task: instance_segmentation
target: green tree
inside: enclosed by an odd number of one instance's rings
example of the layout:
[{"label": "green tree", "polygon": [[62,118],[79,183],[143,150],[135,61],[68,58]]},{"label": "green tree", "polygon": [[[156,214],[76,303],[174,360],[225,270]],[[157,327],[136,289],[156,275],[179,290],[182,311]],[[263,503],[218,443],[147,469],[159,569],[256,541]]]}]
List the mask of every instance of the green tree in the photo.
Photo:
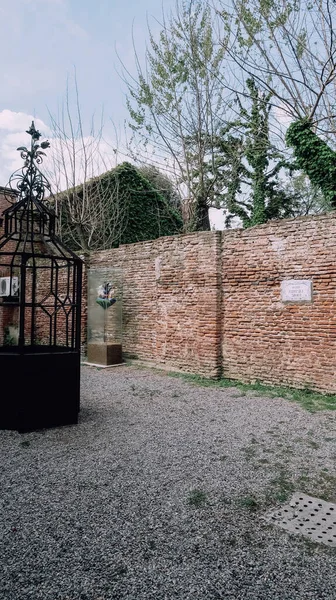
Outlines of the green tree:
[{"label": "green tree", "polygon": [[126,225],[122,231],[117,244],[125,244],[154,239],[159,237],[181,233],[183,228],[183,221],[180,213],[166,198],[163,194],[159,193],[152,183],[147,179],[143,175],[138,169],[129,163],[125,162],[117,167],[114,171],[113,176],[118,180],[120,189],[125,196],[125,200],[127,209],[125,217]]},{"label": "green tree", "polygon": [[177,188],[172,179],[165,173],[160,170],[155,166],[150,164],[146,164],[141,166],[137,166],[137,171],[142,175],[153,185],[154,189],[166,199],[168,203],[174,207],[177,211],[181,212],[181,198]]},{"label": "green tree", "polygon": [[215,169],[215,156],[214,141],[226,118],[225,109],[223,76],[224,52],[223,48],[219,48],[214,39],[214,23],[210,7],[202,0],[178,0],[176,7],[176,11],[167,18],[163,16],[163,27],[157,40],[150,31],[150,46],[146,55],[147,63],[145,72],[137,60],[138,71],[136,80],[126,76],[129,93],[128,98],[128,105],[133,133],[132,146],[137,155],[141,154],[148,163],[149,148],[155,149],[155,156],[175,176],[182,197],[187,198],[192,208],[189,230],[210,229],[208,209],[215,173],[212,179],[208,176],[209,168]]},{"label": "green tree", "polygon": [[320,189],[323,194],[326,203],[336,209],[336,152],[322,139],[314,132],[311,120],[307,119],[302,119],[294,122],[290,125],[286,134],[286,140],[289,146],[293,147],[297,165],[309,177],[312,184]]},{"label": "green tree", "polygon": [[[259,89],[253,78],[247,80],[247,90],[243,104],[238,96],[239,118],[226,126],[215,141],[215,168],[216,178],[213,185],[212,205],[226,209],[228,213],[226,221],[228,226],[234,217],[239,217],[245,227],[261,224],[271,219],[287,217],[292,214],[292,203],[296,200],[291,194],[287,194],[279,179],[279,175],[282,169],[291,167],[284,156],[270,141],[269,121],[271,109],[271,94]],[[213,177],[211,172],[208,177]]]},{"label": "green tree", "polygon": [[247,170],[247,180],[250,181],[249,208],[247,222],[250,226],[264,223],[268,220],[287,216],[290,209],[291,198],[286,196],[278,181],[278,176],[281,169],[289,166],[284,157],[270,142],[270,130],[269,119],[271,108],[270,102],[272,93],[263,92],[259,89],[253,79],[247,79],[247,85],[251,102],[250,113],[242,108],[242,114],[246,120],[245,129],[246,145],[245,154],[248,165]]},{"label": "green tree", "polygon": [[[241,70],[256,79],[258,86],[272,94],[272,101],[281,120],[286,114],[292,122],[284,136],[285,127],[273,120],[272,127],[277,127],[289,146],[293,149],[297,168],[302,169],[309,177],[313,187],[317,187],[322,191],[326,203],[336,207],[336,181],[335,152],[336,114],[335,105],[336,67],[336,1],[329,0],[232,0],[230,12],[225,10],[225,0],[218,0],[224,10],[221,14],[225,27],[229,28],[232,42],[228,51],[232,59]],[[223,42],[228,49],[227,37],[225,34]]]}]

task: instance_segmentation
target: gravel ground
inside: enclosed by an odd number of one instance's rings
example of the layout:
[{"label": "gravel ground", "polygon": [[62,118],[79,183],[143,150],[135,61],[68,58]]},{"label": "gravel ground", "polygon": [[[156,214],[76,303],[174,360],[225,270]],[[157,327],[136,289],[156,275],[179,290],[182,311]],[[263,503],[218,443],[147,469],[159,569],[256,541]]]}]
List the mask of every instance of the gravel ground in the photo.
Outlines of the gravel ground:
[{"label": "gravel ground", "polygon": [[265,523],[261,516],[297,489],[335,501],[336,413],[326,411],[314,414],[282,399],[269,399],[248,393],[244,396],[235,388],[218,389],[197,387],[181,379],[135,367],[101,370],[85,367],[82,374],[82,407],[79,426],[75,426],[20,435],[15,432],[0,432],[1,472],[0,598],[6,600],[45,600],[174,599],[309,600],[336,599],[336,551],[289,534]]}]

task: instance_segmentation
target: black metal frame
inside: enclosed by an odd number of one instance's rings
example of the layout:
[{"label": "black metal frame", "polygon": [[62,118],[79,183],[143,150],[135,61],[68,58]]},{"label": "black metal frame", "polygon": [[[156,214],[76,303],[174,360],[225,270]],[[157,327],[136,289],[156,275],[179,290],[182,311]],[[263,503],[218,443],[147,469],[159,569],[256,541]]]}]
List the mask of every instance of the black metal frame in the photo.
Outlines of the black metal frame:
[{"label": "black metal frame", "polygon": [[[1,365],[9,370],[9,376],[13,378],[17,368],[21,368],[22,382],[26,378],[34,386],[30,376],[33,371],[44,389],[42,395],[38,390],[39,381],[35,382],[35,389],[27,390],[36,400],[23,403],[18,394],[24,393],[24,388],[17,393],[17,401],[10,406],[6,399],[0,400],[0,428],[16,428],[22,431],[37,428],[76,422],[79,408],[79,381],[81,312],[82,260],[62,243],[56,233],[56,215],[50,207],[51,189],[47,180],[38,168],[49,142],[38,143],[41,134],[36,130],[33,122],[28,132],[31,136],[31,148],[22,147],[18,148],[25,162],[23,168],[11,176],[6,197],[10,205],[4,212],[4,233],[0,240],[0,275],[12,278],[18,276],[19,286],[18,296],[11,295],[0,300],[0,311],[18,313],[18,342],[9,346],[3,335],[0,347],[0,378],[2,373]],[[68,382],[62,378],[66,374]],[[64,387],[60,385],[60,376]],[[58,396],[62,393],[62,401]]]}]

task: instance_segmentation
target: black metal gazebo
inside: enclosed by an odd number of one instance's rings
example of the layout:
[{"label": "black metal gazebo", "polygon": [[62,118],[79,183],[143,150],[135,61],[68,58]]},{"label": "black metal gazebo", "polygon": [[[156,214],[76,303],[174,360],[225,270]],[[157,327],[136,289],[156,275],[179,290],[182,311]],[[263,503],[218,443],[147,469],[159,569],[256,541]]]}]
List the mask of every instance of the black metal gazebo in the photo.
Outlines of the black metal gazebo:
[{"label": "black metal gazebo", "polygon": [[0,429],[15,429],[22,432],[48,427],[77,423],[80,401],[80,350],[82,261],[56,236],[56,218],[52,206],[52,197],[49,183],[39,169],[48,141],[39,143],[41,133],[35,129],[34,121],[27,133],[31,134],[31,148],[19,147],[24,163],[24,167],[11,176],[6,197],[11,205],[3,212],[4,222],[4,233],[0,239],[0,375],[1,379],[0,410]]}]

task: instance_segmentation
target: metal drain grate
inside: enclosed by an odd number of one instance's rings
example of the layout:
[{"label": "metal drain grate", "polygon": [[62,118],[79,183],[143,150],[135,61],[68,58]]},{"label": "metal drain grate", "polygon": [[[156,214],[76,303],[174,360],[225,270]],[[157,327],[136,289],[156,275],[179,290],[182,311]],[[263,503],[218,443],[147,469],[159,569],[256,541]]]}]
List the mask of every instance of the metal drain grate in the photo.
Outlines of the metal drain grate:
[{"label": "metal drain grate", "polygon": [[334,504],[299,493],[295,493],[288,504],[269,514],[265,518],[267,521],[292,533],[301,534],[310,539],[336,548],[336,504]]}]

